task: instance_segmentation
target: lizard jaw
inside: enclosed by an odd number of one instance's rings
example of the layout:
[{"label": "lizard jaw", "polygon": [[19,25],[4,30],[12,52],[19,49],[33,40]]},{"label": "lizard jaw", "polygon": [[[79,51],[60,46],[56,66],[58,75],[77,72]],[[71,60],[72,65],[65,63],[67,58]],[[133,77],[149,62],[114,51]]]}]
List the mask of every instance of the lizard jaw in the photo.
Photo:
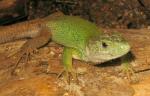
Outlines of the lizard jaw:
[{"label": "lizard jaw", "polygon": [[92,53],[94,52],[87,47],[86,48],[85,54],[86,54],[84,58],[85,61],[95,63],[97,64],[109,61],[110,60],[112,60],[120,57],[126,54],[130,51],[130,46],[126,46],[124,47],[126,48],[122,47],[124,50],[124,52],[120,54],[116,55],[114,55],[108,52],[103,52],[99,53],[98,52],[96,53]]}]

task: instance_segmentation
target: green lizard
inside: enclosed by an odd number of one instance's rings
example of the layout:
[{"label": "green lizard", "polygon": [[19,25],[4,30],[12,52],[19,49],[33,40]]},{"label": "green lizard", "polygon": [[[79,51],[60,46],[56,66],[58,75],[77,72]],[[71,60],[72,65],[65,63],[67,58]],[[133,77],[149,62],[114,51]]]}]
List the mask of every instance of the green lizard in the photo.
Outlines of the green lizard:
[{"label": "green lizard", "polygon": [[59,13],[55,13],[55,14],[42,19],[33,20],[8,26],[0,27],[0,43],[4,43],[15,40],[26,38],[30,38],[21,48],[19,52],[22,58],[22,56],[30,54],[33,51],[43,46],[49,42],[51,40],[55,42],[64,46],[64,49],[62,58],[65,72],[68,74],[69,73],[74,73],[72,65],[72,58],[82,60],[87,62],[100,63],[108,61],[122,56],[126,54],[130,49],[130,47],[128,43],[124,38],[119,35],[111,35],[103,34],[101,30],[99,30],[97,26],[94,24],[88,21],[76,16],[69,16],[63,15]]}]

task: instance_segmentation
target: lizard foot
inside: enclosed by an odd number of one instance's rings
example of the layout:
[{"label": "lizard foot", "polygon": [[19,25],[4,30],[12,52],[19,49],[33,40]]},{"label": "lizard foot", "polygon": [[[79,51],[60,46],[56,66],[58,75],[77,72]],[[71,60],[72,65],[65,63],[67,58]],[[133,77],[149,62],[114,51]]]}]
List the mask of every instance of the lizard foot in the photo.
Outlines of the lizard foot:
[{"label": "lizard foot", "polygon": [[21,62],[24,61],[25,65],[20,67],[22,68],[20,69],[24,69],[22,70],[26,69],[23,67],[27,67],[27,64],[30,59],[31,56],[36,52],[37,52],[37,49],[35,49],[31,47],[29,47],[23,46],[20,50],[8,57],[9,58],[13,56],[16,56],[17,57],[17,61],[14,62],[16,62],[14,67],[12,71],[12,73],[13,75],[18,73],[18,71],[16,70]]},{"label": "lizard foot", "polygon": [[130,64],[122,64],[121,68],[122,67],[121,71],[122,69],[122,71],[130,82],[132,83],[136,83],[140,81],[139,80],[137,76],[137,74],[135,74],[135,72],[133,68]]},{"label": "lizard foot", "polygon": [[[65,83],[70,84],[71,81],[74,81],[75,83],[78,83],[78,75],[77,72],[73,69],[69,71],[63,70],[58,74],[57,78],[60,78],[63,75],[63,79],[64,79]],[[63,74],[64,74],[64,75]]]},{"label": "lizard foot", "polygon": [[121,59],[122,64],[121,65],[122,69],[121,70],[125,75],[129,81],[131,83],[135,83],[139,82],[139,78],[138,77],[136,73],[135,75],[135,72],[133,68],[132,63],[134,63],[133,59],[134,61],[134,55],[133,57],[132,53],[131,53],[124,55]]}]

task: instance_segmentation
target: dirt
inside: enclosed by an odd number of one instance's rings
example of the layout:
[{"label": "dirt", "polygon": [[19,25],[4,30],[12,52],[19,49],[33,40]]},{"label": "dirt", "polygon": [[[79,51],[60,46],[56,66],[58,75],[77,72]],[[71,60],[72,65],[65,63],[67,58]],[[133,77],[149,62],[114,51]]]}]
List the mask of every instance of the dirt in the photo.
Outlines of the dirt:
[{"label": "dirt", "polygon": [[63,68],[61,61],[61,58],[63,47],[59,45],[54,44],[50,44],[40,49],[32,55],[27,62],[25,57],[19,64],[19,65],[14,72],[14,67],[19,57],[14,56],[10,56],[10,58],[7,58],[8,55],[11,55],[19,50],[20,46],[25,42],[23,41],[19,41],[11,43],[0,45],[0,96],[150,96],[149,74],[150,64],[149,55],[150,51],[150,47],[149,38],[150,34],[149,30],[145,29],[140,30],[124,30],[129,28],[149,28],[149,0],[93,0],[74,0],[48,0],[50,1],[39,0],[38,2],[35,0],[30,0],[28,7],[28,19],[31,19],[46,16],[58,10],[62,11],[68,15],[75,15],[80,16],[93,22],[94,22],[101,27],[109,28],[107,30],[114,31],[110,28],[124,28],[123,30],[116,30],[123,33],[123,35],[129,42],[132,47],[131,51],[136,58],[131,63],[136,72],[134,77],[130,78],[136,81],[136,82],[129,80],[125,74],[120,71],[121,67],[120,58],[100,65],[94,66],[89,63],[74,60],[74,67],[77,71],[78,75],[78,82],[71,79],[70,84],[67,84],[64,77],[62,76],[58,78],[58,74],[62,72]]},{"label": "dirt", "polygon": [[[42,48],[37,52],[31,56],[30,60],[27,62],[23,61],[19,65],[17,69],[12,73],[15,64],[18,57],[14,56],[13,56],[9,58],[5,58],[12,53],[17,52],[24,42],[25,41],[19,41],[17,42],[9,43],[1,45],[0,48],[1,58],[0,77],[0,90],[1,96],[17,96],[22,95],[27,96],[25,95],[34,96],[88,96],[101,96],[133,96],[133,94],[135,94],[134,96],[138,96],[138,94],[142,94],[136,90],[140,90],[142,82],[147,83],[148,83],[147,79],[144,79],[139,83],[133,85],[128,81],[130,81],[120,70],[120,59],[116,60],[102,64],[102,66],[94,66],[89,63],[74,60],[74,67],[76,68],[78,75],[78,82],[73,82],[75,81],[71,80],[70,84],[67,84],[63,76],[57,78],[58,74],[63,70],[63,66],[61,64],[61,55],[63,48],[63,47],[54,43],[52,43]],[[134,45],[134,39],[128,41],[131,44],[135,46],[133,46],[136,50],[140,49],[141,46]],[[126,35],[127,39],[130,39],[131,34],[134,34],[134,30],[133,32],[129,32],[125,30],[124,31],[129,34]],[[138,41],[145,42],[139,39],[140,40],[136,39]],[[136,51],[134,55],[138,54]],[[137,36],[139,35],[135,35],[133,36]],[[146,80],[145,82],[143,81]],[[134,87],[137,86],[139,87]]]},{"label": "dirt", "polygon": [[[58,78],[57,77],[59,73],[63,70],[63,68],[61,64],[61,58],[62,46],[58,47],[58,46],[51,47],[51,43],[50,45],[40,49],[37,53],[33,55],[26,66],[22,62],[13,74],[12,75],[12,71],[14,67],[15,62],[17,58],[11,57],[6,59],[5,56],[10,53],[18,50],[19,46],[23,45],[23,40],[18,42],[5,44],[0,46],[0,53],[2,53],[3,57],[1,57],[1,61],[0,80],[0,92],[0,96],[32,96],[94,96],[133,96],[134,92],[133,88],[130,85],[128,81],[114,75],[112,75],[112,72],[115,73],[119,72],[112,69],[114,67],[106,68],[93,66],[85,62],[74,60],[74,67],[76,68],[78,75],[78,81],[70,80],[70,84],[66,83],[64,77],[62,76]],[[120,68],[116,68],[116,70],[118,69]]]},{"label": "dirt", "polygon": [[146,71],[148,72],[143,72],[139,74],[139,77],[141,77],[141,82],[140,82],[137,84],[133,84],[132,87],[133,87],[135,91],[135,95],[133,96],[149,96],[150,94],[149,89],[150,91],[150,78],[149,74],[150,76],[150,71]]},{"label": "dirt", "polygon": [[136,28],[146,28],[148,27],[150,23],[150,20],[149,15],[150,17],[149,10],[149,0],[55,0],[47,1],[39,0],[38,2],[35,0],[30,0],[29,5],[29,19],[46,16],[47,15],[52,13],[58,10],[63,12],[64,14],[69,15],[76,15],[89,20],[101,26],[101,27],[110,28],[131,28],[129,29]]},{"label": "dirt", "polygon": [[[135,54],[135,59],[133,59],[131,63],[136,73],[131,76],[131,81],[121,70],[121,63],[119,57],[118,59],[95,66],[90,63],[83,62],[76,60],[73,61],[74,68],[77,70],[78,76],[78,80],[76,81],[72,79],[70,80],[70,84],[66,83],[63,75],[58,78],[58,74],[62,72],[63,68],[61,61],[63,47],[54,43],[53,42],[42,48],[30,56],[30,60],[26,61],[25,57],[19,64],[19,65],[15,71],[13,71],[18,58],[17,56],[10,56],[14,53],[22,46],[25,41],[20,41],[8,43],[0,45],[0,61],[1,59],[0,66],[0,96],[58,96],[114,96],[149,96],[149,71],[145,71],[150,69],[149,64],[149,41],[149,30],[147,29],[135,30],[119,29],[116,31],[122,32],[124,36],[132,46],[131,51],[134,56]],[[112,31],[117,29],[107,29],[103,31]],[[10,55],[9,59],[6,57]]]},{"label": "dirt", "polygon": [[[23,0],[22,2],[18,3],[18,7],[19,9],[17,9],[17,5],[16,8],[16,12],[21,15],[17,18],[13,18],[13,16],[12,17],[12,21],[11,19],[1,22],[1,24],[13,24],[11,23],[22,21],[28,19],[28,20],[38,18],[44,17],[53,13],[59,10],[60,11],[67,15],[72,15],[81,16],[81,17],[89,20],[101,26],[101,27],[110,28],[148,28],[150,23],[149,4],[149,0],[37,0]],[[20,10],[20,6],[22,3],[23,5],[21,6],[25,6],[25,9],[21,11],[21,12],[25,14],[21,14],[20,11],[18,12],[17,10]],[[7,5],[9,6],[10,4],[3,4],[3,2],[6,3],[7,3],[6,0],[3,0],[1,0],[2,3],[1,6]],[[6,9],[5,7],[4,11],[6,10],[6,12],[2,12],[0,14],[1,15],[5,13],[6,15],[6,19],[8,13]],[[9,2],[12,0],[7,0]],[[12,11],[10,8],[9,11]],[[12,1],[16,1],[18,0],[14,0]],[[16,15],[14,14],[11,15]]]}]

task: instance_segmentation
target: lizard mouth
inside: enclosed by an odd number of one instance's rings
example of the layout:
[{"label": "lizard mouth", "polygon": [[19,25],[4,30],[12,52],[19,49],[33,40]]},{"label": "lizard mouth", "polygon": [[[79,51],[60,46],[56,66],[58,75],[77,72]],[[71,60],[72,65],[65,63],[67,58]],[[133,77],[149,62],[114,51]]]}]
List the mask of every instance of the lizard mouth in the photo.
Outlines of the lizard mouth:
[{"label": "lizard mouth", "polygon": [[[100,55],[94,55],[94,56],[90,55],[90,57],[87,58],[87,60],[85,61],[93,63],[94,65],[106,62],[110,60],[116,59],[120,57],[123,56],[123,55],[118,55],[118,56],[107,55],[105,54],[105,56],[103,55],[100,56]],[[128,52],[126,54],[128,53]],[[125,54],[124,55],[125,55]],[[103,57],[103,58],[102,58]]]},{"label": "lizard mouth", "polygon": [[117,54],[112,53],[108,51],[98,52],[94,53],[96,52],[93,52],[93,50],[90,50],[87,46],[86,51],[86,56],[85,60],[88,62],[91,62],[97,64],[107,62],[107,61],[115,59],[123,56],[129,52],[130,50],[130,46],[125,45],[125,47],[121,47],[122,51],[121,52],[117,52]]}]

